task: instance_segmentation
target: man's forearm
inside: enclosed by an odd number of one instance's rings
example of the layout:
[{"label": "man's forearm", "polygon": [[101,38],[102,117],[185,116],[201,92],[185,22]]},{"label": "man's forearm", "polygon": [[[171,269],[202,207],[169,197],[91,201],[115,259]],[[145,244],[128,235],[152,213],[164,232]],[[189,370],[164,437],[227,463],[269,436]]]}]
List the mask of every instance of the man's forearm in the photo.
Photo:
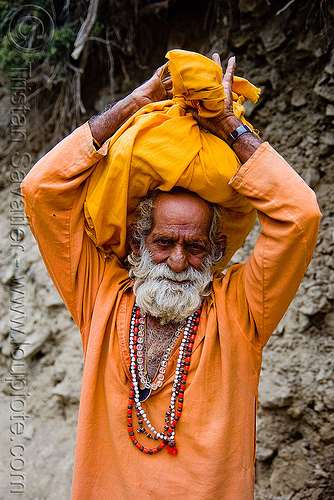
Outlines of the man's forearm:
[{"label": "man's forearm", "polygon": [[[258,136],[253,133],[248,132],[239,136],[233,144],[232,148],[239,158],[241,163],[245,163],[252,155],[255,151],[263,142]],[[242,125],[242,121],[234,115],[230,115],[222,120],[216,119],[217,121],[215,125],[215,134],[226,142],[228,142],[228,138],[229,134],[236,130],[240,126]]]},{"label": "man's forearm", "polygon": [[255,134],[251,133],[245,133],[239,137],[233,145],[233,149],[242,163],[245,163],[262,143],[263,141],[256,136]]},{"label": "man's forearm", "polygon": [[100,146],[116,132],[140,107],[133,96],[131,94],[126,97],[112,106],[102,113],[96,116],[94,116],[89,120],[89,124],[93,137]]},{"label": "man's forearm", "polygon": [[94,139],[101,146],[108,139],[135,113],[144,106],[151,103],[171,98],[172,94],[171,90],[172,86],[171,78],[164,76],[166,72],[167,66],[163,65],[155,71],[152,77],[139,87],[135,89],[132,93],[99,115],[92,117],[89,121],[89,125]]}]

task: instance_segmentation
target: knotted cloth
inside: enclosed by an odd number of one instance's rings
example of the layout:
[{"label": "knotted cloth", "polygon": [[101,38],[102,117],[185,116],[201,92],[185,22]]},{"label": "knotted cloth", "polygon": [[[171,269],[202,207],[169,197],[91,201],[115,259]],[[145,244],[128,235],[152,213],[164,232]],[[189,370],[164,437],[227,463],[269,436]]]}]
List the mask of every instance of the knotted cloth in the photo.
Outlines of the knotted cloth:
[{"label": "knotted cloth", "polygon": [[[173,83],[173,99],[149,104],[139,110],[111,138],[108,151],[89,177],[85,205],[86,232],[98,247],[107,253],[114,252],[120,259],[124,259],[128,251],[127,229],[137,204],[151,190],[158,189],[168,191],[177,186],[193,191],[207,201],[218,204],[225,208],[222,231],[227,237],[227,249],[218,267],[224,269],[234,253],[241,247],[256,218],[256,211],[249,202],[228,184],[241,162],[231,148],[222,140],[200,127],[188,108],[196,108],[200,116],[208,118],[220,115],[224,109],[225,95],[222,83],[222,69],[210,59],[197,53],[181,50],[172,50],[165,55],[169,61],[169,69]],[[232,88],[234,114],[252,128],[245,120],[242,103],[249,99],[255,103],[261,91],[244,79],[235,76]]]}]

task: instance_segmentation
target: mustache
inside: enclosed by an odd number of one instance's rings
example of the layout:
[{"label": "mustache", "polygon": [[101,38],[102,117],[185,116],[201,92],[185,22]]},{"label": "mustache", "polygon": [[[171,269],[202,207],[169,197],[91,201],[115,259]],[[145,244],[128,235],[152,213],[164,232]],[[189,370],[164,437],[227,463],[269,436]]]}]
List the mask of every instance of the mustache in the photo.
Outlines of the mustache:
[{"label": "mustache", "polygon": [[199,280],[203,279],[203,275],[209,272],[211,273],[212,260],[210,254],[205,258],[202,265],[202,267],[199,271],[190,265],[186,270],[179,272],[173,271],[165,262],[155,263],[152,255],[147,248],[145,244],[141,244],[140,255],[135,254],[132,252],[127,259],[130,265],[130,277],[134,277],[139,280],[145,280],[150,279],[163,281],[164,280],[173,281],[178,283],[187,282],[194,283]]},{"label": "mustache", "polygon": [[[195,282],[201,276],[201,272],[191,267],[183,271],[178,273],[172,270],[168,265],[163,263],[153,265],[148,272],[144,273],[144,278],[149,279],[164,281],[166,280],[182,284],[190,282],[191,283]],[[140,279],[140,275],[137,274],[137,278]]]}]

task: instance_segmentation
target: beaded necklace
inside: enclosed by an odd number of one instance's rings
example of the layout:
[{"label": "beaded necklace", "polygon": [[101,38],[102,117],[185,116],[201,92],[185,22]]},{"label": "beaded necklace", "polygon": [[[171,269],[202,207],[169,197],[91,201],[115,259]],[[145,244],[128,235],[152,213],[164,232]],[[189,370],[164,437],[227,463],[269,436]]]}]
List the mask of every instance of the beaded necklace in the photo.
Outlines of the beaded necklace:
[{"label": "beaded necklace", "polygon": [[174,332],[164,353],[160,361],[159,365],[153,378],[153,383],[149,378],[146,365],[147,361],[147,336],[146,313],[140,319],[139,325],[137,351],[137,360],[139,380],[139,385],[140,401],[145,401],[150,396],[151,392],[156,390],[162,386],[164,381],[167,364],[171,353],[176,343],[184,328],[186,323],[185,321],[181,323]]},{"label": "beaded necklace", "polygon": [[[147,454],[154,454],[160,451],[167,445],[167,451],[173,455],[176,455],[178,451],[175,445],[175,427],[181,416],[183,405],[183,396],[191,358],[192,350],[197,331],[202,309],[202,306],[190,316],[188,317],[184,326],[180,331],[178,337],[183,330],[183,337],[180,345],[171,398],[169,409],[166,413],[164,431],[158,432],[151,423],[142,407],[141,402],[148,398],[152,391],[152,387],[148,388],[146,386],[147,381],[145,377],[145,390],[150,390],[148,395],[141,390],[137,378],[136,368],[138,359],[142,359],[142,356],[138,358],[138,346],[143,344],[139,340],[139,333],[145,324],[145,317],[141,316],[140,308],[135,304],[133,308],[130,327],[130,337],[129,341],[131,365],[130,370],[132,379],[127,410],[128,431],[132,442],[139,450]],[[136,438],[133,429],[132,416],[133,406],[135,406],[139,427],[136,433],[146,433],[149,439],[158,440],[162,440],[157,447],[147,448],[141,445]],[[173,342],[176,335],[174,335],[169,346],[173,343],[174,347],[177,339]],[[143,426],[145,422],[150,432],[147,432]]]}]

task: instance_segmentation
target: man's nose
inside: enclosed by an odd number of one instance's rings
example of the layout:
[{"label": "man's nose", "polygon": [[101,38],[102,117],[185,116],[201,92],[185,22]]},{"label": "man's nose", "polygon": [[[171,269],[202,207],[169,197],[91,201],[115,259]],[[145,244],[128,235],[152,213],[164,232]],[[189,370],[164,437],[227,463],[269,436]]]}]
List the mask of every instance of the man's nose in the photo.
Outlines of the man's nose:
[{"label": "man's nose", "polygon": [[187,269],[188,267],[188,263],[184,250],[181,246],[177,246],[175,247],[174,247],[166,262],[169,267],[175,272],[179,273]]}]

